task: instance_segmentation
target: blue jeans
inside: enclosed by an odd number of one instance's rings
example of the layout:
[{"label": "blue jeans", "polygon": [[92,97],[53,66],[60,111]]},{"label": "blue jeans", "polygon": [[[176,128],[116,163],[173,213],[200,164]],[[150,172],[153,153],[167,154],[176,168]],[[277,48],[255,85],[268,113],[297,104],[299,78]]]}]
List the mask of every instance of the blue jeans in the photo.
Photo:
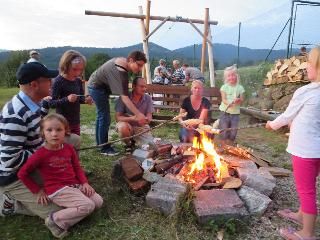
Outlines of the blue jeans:
[{"label": "blue jeans", "polygon": [[[96,107],[96,143],[99,145],[108,142],[108,133],[111,121],[110,111],[109,96],[105,90],[91,87],[88,87],[89,93],[93,100],[94,100]],[[102,148],[102,150],[107,149],[111,146],[107,145]]]},{"label": "blue jeans", "polygon": [[192,143],[194,136],[195,136],[199,137],[200,135],[197,130],[191,129],[181,128],[179,132],[179,136],[180,142],[185,143]]},{"label": "blue jeans", "polygon": [[[237,128],[238,126],[240,114],[231,114],[222,112],[220,116],[219,124],[219,128],[221,129],[230,128]],[[220,138],[223,140],[229,140],[233,141],[236,139],[237,131],[238,130],[232,130],[230,131],[222,131]]]}]

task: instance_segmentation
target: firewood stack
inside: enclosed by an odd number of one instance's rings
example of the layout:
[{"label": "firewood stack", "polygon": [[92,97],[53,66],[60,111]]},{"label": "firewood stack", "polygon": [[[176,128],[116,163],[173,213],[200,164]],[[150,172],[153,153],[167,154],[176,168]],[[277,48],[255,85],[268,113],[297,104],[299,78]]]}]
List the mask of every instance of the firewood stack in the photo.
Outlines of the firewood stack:
[{"label": "firewood stack", "polygon": [[277,84],[285,83],[290,82],[288,83],[305,82],[309,82],[307,75],[306,69],[307,65],[307,56],[294,56],[289,59],[279,59],[275,61],[275,64],[273,69],[267,73],[267,79],[265,79],[264,84],[266,86]]}]

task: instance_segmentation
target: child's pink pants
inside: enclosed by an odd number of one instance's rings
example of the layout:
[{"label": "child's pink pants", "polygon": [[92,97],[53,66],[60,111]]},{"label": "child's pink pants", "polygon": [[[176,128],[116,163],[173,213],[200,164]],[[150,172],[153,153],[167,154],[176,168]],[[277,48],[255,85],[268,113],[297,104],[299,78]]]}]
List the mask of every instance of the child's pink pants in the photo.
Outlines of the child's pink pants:
[{"label": "child's pink pants", "polygon": [[298,194],[300,201],[300,205],[301,209],[304,213],[316,215],[318,214],[317,208],[317,204],[316,185],[317,177],[320,173],[320,158],[303,158],[292,155],[293,168],[293,172],[296,186]]},{"label": "child's pink pants", "polygon": [[101,207],[103,203],[103,199],[99,194],[95,193],[90,197],[88,197],[77,188],[71,187],[66,187],[58,193],[53,197],[51,199],[54,203],[65,208],[61,210],[54,213],[52,217],[54,222],[61,228],[66,230],[87,216],[91,213],[97,208]]}]

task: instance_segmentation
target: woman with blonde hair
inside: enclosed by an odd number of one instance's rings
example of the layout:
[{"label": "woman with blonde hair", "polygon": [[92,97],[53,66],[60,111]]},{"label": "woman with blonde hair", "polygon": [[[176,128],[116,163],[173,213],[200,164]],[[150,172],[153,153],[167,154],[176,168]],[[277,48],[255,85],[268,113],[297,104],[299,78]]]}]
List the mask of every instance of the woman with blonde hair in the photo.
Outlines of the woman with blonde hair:
[{"label": "woman with blonde hair", "polygon": [[191,96],[184,99],[180,109],[180,114],[187,112],[186,117],[180,120],[181,127],[179,135],[180,142],[192,142],[193,137],[199,135],[197,131],[183,124],[183,120],[192,119],[201,119],[204,123],[208,123],[208,114],[210,106],[210,103],[208,99],[202,96],[203,92],[203,83],[199,80],[194,80],[191,85]]}]

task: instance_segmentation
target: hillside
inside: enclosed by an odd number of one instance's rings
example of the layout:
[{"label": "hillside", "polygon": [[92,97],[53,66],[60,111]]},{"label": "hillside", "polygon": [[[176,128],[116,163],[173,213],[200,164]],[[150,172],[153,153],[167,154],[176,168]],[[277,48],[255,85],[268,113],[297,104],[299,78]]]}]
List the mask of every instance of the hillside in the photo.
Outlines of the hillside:
[{"label": "hillside", "polygon": [[[119,56],[126,56],[131,50],[142,50],[142,44],[138,44],[120,48],[104,48],[82,47],[74,47],[70,46],[58,47],[50,47],[42,49],[39,49],[42,57],[42,61],[49,67],[57,67],[60,57],[66,50],[73,49],[79,51],[84,54],[87,58],[96,53],[107,53],[110,57]],[[156,61],[160,58],[171,59],[176,58],[186,62],[192,63],[193,57],[194,47],[193,45],[182,48],[171,50],[165,48],[151,42],[149,46],[150,57],[151,61]],[[214,45],[214,52],[215,60],[220,68],[228,64],[235,63],[235,59],[237,58],[237,46],[229,44],[220,44],[218,43]],[[268,49],[252,49],[244,47],[240,47],[240,60],[242,65],[251,65],[256,62],[263,61],[267,55],[269,51]],[[286,55],[286,50],[274,50],[268,59],[271,61],[275,59],[282,58]],[[195,47],[195,60],[196,64],[200,61],[202,44],[197,44]],[[9,53],[8,51],[2,52],[0,50],[0,62],[6,59]],[[293,51],[297,52],[298,50]]]}]

